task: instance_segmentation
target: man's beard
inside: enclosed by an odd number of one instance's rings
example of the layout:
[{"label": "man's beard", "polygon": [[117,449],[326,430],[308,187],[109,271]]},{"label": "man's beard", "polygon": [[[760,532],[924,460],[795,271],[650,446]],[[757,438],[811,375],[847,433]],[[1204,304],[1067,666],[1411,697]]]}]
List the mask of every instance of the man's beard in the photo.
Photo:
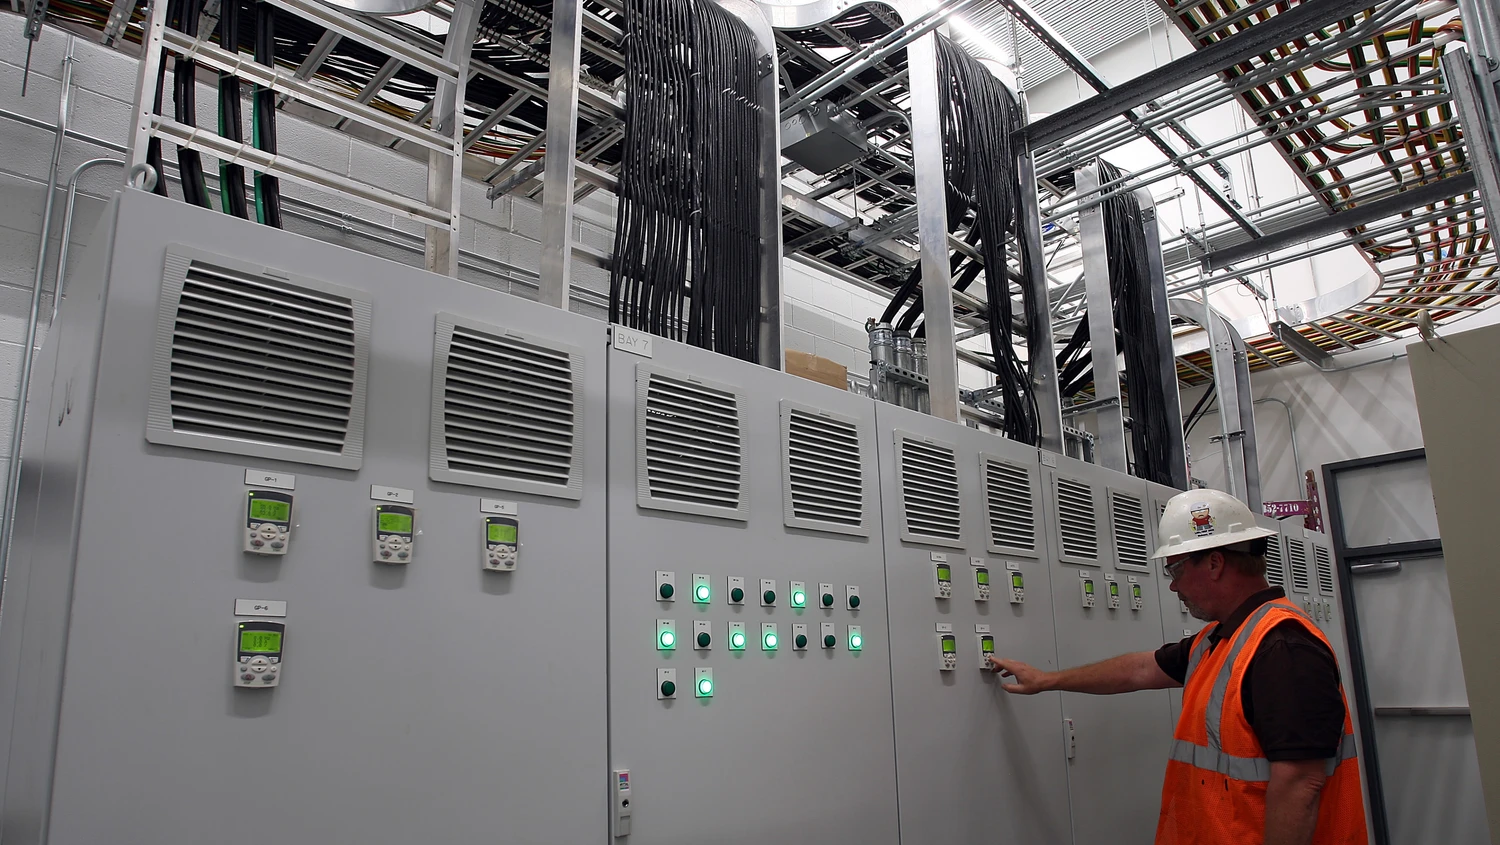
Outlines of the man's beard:
[{"label": "man's beard", "polygon": [[1191,616],[1202,621],[1213,621],[1212,617],[1209,613],[1199,606],[1192,602],[1184,599],[1183,602],[1186,605]]}]

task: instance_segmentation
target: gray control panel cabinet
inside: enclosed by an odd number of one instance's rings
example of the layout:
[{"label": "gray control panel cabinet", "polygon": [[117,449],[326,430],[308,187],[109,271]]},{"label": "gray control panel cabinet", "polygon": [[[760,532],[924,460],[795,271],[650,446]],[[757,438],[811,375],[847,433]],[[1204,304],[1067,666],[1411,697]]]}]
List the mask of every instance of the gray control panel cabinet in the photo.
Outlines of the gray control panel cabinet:
[{"label": "gray control panel cabinet", "polygon": [[[32,394],[36,416],[28,433],[29,466],[0,639],[0,673],[17,691],[6,718],[4,836],[6,843],[199,845],[209,843],[605,842],[608,828],[604,549],[605,333],[596,322],[341,248],[131,190],[116,200],[70,288]],[[147,442],[148,395],[168,237],[238,267],[271,265],[268,277],[317,279],[373,301],[362,465],[358,471]],[[441,310],[581,350],[580,388],[574,397],[582,455],[582,497],[569,499],[429,481],[430,408],[435,322]],[[275,689],[236,689],[232,684],[238,599],[286,603],[283,677]],[[288,554],[272,557],[243,552],[247,468],[295,478],[294,525]],[[372,484],[412,491],[418,514],[414,561],[404,567],[372,563]],[[522,549],[515,572],[483,572],[482,497],[515,504]],[[275,301],[223,312],[232,318],[286,325]]]},{"label": "gray control panel cabinet", "polygon": [[[877,408],[896,739],[903,843],[982,845],[995,842],[1067,843],[1071,838],[1060,693],[1014,696],[1001,689],[1002,678],[982,669],[976,624],[990,627],[998,654],[1054,670],[1057,658],[1037,452],[1032,448],[887,403]],[[956,667],[944,670],[940,626],[948,626],[957,643]],[[991,585],[989,601],[976,601],[975,564],[988,568]],[[935,575],[940,562],[952,567],[951,598],[939,598]],[[1011,571],[1023,574],[1024,602],[1010,603]]]},{"label": "gray control panel cabinet", "polygon": [[[615,842],[656,845],[895,844],[898,838],[883,548],[880,541],[872,400],[661,338],[651,338],[651,357],[610,350],[609,497],[610,766],[631,775],[630,833]],[[712,697],[698,696],[698,669],[713,670]],[[662,698],[660,670],[675,670],[673,696]],[[790,584],[804,584],[807,607],[793,608]],[[662,623],[671,621],[676,647],[661,648]],[[730,624],[743,626],[744,648],[731,649]],[[776,649],[765,649],[762,625],[775,624]],[[706,576],[710,599],[696,602],[697,576]],[[850,650],[849,625],[862,630],[862,650]],[[707,623],[709,645],[698,648],[696,623]],[[824,649],[822,625],[832,625],[835,645]],[[806,647],[797,648],[794,630],[806,625]],[[821,584],[831,585],[832,606],[823,607]],[[743,579],[738,603],[734,603],[730,578]],[[858,607],[850,609],[850,588],[858,590]],[[662,583],[673,585],[664,601]]]},{"label": "gray control panel cabinet", "polygon": [[[1086,664],[1129,652],[1154,650],[1162,644],[1159,571],[1150,560],[1150,514],[1145,481],[1061,456],[1047,455],[1042,471],[1052,573],[1058,656],[1064,668]],[[1068,769],[1075,842],[1141,845],[1153,842],[1173,724],[1170,700],[1165,689],[1104,697],[1064,692],[1062,706],[1075,742]],[[1131,609],[1129,585],[1141,584],[1145,607],[1138,612]],[[1119,608],[1109,607],[1109,583],[1119,584],[1122,597]],[[1093,607],[1085,607],[1085,582],[1093,583]]]},{"label": "gray control panel cabinet", "polygon": [[[1171,588],[1171,581],[1162,572],[1163,560],[1156,560],[1152,562],[1155,568],[1162,623],[1162,642],[1171,642],[1197,633],[1205,623],[1192,616],[1187,610],[1185,605]],[[1167,502],[1179,492],[1174,488],[1154,483],[1146,482],[1150,505],[1148,528],[1152,550],[1160,546],[1163,538],[1159,535],[1160,517]],[[1174,726],[1180,713],[1181,701],[1181,689],[1176,688],[1168,690]]]}]

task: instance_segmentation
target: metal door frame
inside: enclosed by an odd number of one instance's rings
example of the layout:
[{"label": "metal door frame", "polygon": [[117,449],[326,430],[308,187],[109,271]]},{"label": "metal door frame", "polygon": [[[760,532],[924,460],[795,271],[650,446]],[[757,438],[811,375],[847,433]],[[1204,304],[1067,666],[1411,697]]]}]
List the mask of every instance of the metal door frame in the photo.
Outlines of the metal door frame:
[{"label": "metal door frame", "polygon": [[1352,566],[1404,557],[1442,555],[1441,539],[1352,547],[1346,544],[1339,485],[1339,476],[1352,471],[1426,460],[1425,448],[1418,448],[1387,454],[1322,465],[1330,536],[1334,547],[1335,563],[1340,572],[1339,584],[1340,598],[1344,608],[1344,623],[1351,673],[1356,688],[1354,697],[1358,720],[1364,729],[1360,732],[1360,753],[1363,763],[1370,804],[1374,845],[1391,845],[1384,793],[1379,767],[1374,714],[1370,699],[1363,645],[1359,635],[1359,621],[1352,580]]}]

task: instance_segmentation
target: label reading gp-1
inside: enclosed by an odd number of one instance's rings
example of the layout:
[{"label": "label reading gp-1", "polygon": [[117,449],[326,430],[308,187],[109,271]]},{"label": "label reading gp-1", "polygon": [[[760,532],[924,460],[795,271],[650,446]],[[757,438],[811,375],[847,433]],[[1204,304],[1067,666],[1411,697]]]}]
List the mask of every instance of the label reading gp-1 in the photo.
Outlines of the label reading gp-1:
[{"label": "label reading gp-1", "polygon": [[245,469],[245,484],[251,486],[291,490],[295,489],[295,475],[288,473],[276,473],[252,469]]}]

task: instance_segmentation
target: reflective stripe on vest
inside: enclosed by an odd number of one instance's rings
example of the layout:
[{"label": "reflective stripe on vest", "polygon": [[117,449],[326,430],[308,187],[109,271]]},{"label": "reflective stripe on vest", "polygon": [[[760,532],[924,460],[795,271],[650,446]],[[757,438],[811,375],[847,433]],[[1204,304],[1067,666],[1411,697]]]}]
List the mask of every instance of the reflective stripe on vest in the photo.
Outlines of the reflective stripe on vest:
[{"label": "reflective stripe on vest", "polygon": [[1183,683],[1185,685],[1207,652],[1210,638],[1208,633],[1209,629],[1207,627],[1198,634],[1191,650],[1188,664]]},{"label": "reflective stripe on vest", "polygon": [[[1232,779],[1250,782],[1268,782],[1270,778],[1270,763],[1269,759],[1232,756],[1222,751],[1221,731],[1224,701],[1237,659],[1255,629],[1266,616],[1277,608],[1288,610],[1310,622],[1306,614],[1296,608],[1274,602],[1267,602],[1259,607],[1242,623],[1232,639],[1230,650],[1215,679],[1207,705],[1206,721],[1207,747],[1174,737],[1169,759],[1228,776]],[[1327,759],[1326,774],[1331,776],[1341,761],[1357,759],[1357,748],[1353,734],[1345,734],[1333,757]],[[1194,646],[1189,663],[1189,676],[1205,652],[1208,635],[1202,635]]]},{"label": "reflective stripe on vest", "polygon": [[[1174,739],[1170,754],[1171,760],[1218,773],[1235,780],[1250,782],[1270,782],[1270,761],[1264,758],[1237,757],[1180,739]],[[1331,776],[1342,761],[1357,759],[1357,747],[1353,734],[1347,734],[1343,737],[1337,753],[1326,761],[1325,774]]]}]

